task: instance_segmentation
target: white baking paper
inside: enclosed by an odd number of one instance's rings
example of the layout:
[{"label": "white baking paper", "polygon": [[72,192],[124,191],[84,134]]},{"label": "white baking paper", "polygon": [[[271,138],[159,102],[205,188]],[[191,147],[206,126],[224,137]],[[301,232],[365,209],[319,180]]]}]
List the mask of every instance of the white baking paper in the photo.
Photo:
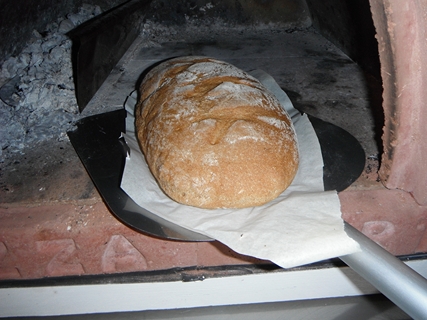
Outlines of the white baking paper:
[{"label": "white baking paper", "polygon": [[323,185],[323,162],[319,142],[312,126],[306,115],[301,115],[293,106],[287,95],[270,76],[259,69],[251,73],[275,94],[292,118],[297,135],[300,157],[300,165],[296,176],[291,186],[277,198],[262,206],[240,209],[225,209],[207,210],[179,204],[168,197],[162,192],[147,165],[135,138],[133,112],[136,101],[136,93],[127,98],[126,107],[129,113],[127,119],[127,132],[124,136],[131,150],[126,162],[121,187],[137,204],[159,216],[181,226],[200,233],[219,241],[238,253],[270,261],[284,268],[295,267],[359,251],[359,245],[346,234],[341,216],[340,202],[336,191],[325,192]]}]

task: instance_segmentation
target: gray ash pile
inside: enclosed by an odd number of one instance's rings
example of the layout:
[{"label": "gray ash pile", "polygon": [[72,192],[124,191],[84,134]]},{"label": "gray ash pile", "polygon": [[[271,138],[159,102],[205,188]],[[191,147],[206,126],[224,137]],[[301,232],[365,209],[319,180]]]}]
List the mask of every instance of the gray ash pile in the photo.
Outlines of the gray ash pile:
[{"label": "gray ash pile", "polygon": [[101,10],[98,6],[84,5],[75,13],[71,13],[56,22],[51,23],[46,30],[40,31],[34,30],[32,38],[19,55],[8,58],[1,66],[0,73],[0,154],[4,156],[6,151],[13,153],[19,152],[35,143],[53,139],[66,139],[66,131],[78,117],[78,108],[75,96],[71,59],[71,42],[65,34],[78,25],[100,14]]}]

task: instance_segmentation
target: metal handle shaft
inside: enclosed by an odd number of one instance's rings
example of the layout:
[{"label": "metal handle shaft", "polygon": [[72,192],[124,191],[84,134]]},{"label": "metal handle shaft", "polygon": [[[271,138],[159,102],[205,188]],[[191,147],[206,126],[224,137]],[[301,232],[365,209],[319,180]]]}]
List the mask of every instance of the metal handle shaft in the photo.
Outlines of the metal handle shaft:
[{"label": "metal handle shaft", "polygon": [[414,319],[427,319],[427,280],[408,266],[370,239],[349,224],[345,223],[345,230],[349,236],[359,243],[362,251],[339,257],[342,261],[374,286],[383,294]]}]

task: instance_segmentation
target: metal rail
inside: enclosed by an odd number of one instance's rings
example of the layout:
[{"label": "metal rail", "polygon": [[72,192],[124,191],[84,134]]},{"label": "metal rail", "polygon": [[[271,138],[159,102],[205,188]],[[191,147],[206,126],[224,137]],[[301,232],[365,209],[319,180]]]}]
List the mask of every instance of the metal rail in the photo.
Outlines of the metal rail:
[{"label": "metal rail", "polygon": [[339,257],[342,261],[374,286],[383,294],[414,319],[427,319],[427,280],[394,256],[370,239],[349,224],[345,223],[345,230],[350,237],[359,243],[362,251]]}]

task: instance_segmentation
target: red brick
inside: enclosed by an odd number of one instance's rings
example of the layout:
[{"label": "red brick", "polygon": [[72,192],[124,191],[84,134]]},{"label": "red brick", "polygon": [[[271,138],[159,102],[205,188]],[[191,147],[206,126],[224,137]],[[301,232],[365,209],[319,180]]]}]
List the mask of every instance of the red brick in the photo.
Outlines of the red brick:
[{"label": "red brick", "polygon": [[404,190],[411,193],[419,204],[427,205],[427,138],[427,113],[425,107],[427,99],[427,93],[425,89],[427,81],[427,26],[427,0],[399,1],[371,0],[371,9],[376,30],[381,64],[381,72],[384,90],[383,95],[383,105],[385,117],[385,124],[383,137],[384,150],[380,172],[380,176],[387,188]]},{"label": "red brick", "polygon": [[168,269],[176,267],[205,266],[228,264],[242,264],[256,262],[253,258],[238,255],[217,242],[207,243],[184,242],[163,240],[140,233],[126,226],[114,218],[102,202],[92,204],[80,205],[58,203],[33,207],[15,206],[0,208],[0,258],[0,279],[21,278],[39,278],[49,276],[56,276],[111,273]]},{"label": "red brick", "polygon": [[427,218],[427,206],[421,206],[416,203],[410,194],[400,190],[389,190],[385,189],[358,191],[348,191],[340,193],[340,198],[344,220],[345,220],[382,246],[393,254],[398,255],[410,254],[419,252],[420,248],[419,244],[421,239],[426,236]]}]

